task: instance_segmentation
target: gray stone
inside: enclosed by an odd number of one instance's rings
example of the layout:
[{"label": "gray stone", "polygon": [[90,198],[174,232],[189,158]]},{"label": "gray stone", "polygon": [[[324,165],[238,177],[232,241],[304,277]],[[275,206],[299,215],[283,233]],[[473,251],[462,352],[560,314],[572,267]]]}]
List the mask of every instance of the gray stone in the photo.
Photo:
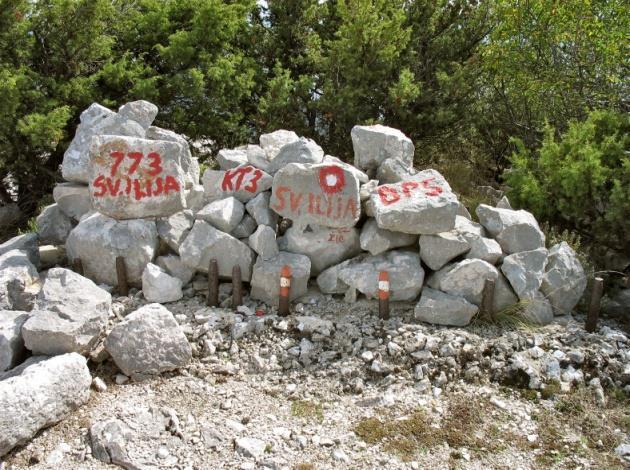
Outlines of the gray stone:
[{"label": "gray stone", "polygon": [[92,209],[88,186],[75,183],[62,183],[56,185],[53,191],[53,198],[62,212],[68,217],[77,221],[85,214]]},{"label": "gray stone", "polygon": [[158,246],[158,236],[155,222],[147,220],[134,220],[118,221],[101,214],[95,213],[87,217],[84,217],[69,235],[66,243],[67,257],[72,264],[79,257],[82,261],[85,275],[99,284],[117,285],[116,262],[116,257],[124,257],[126,266],[128,282],[133,286],[140,287],[142,273],[146,265],[153,260]]},{"label": "gray stone", "polygon": [[143,100],[139,100],[137,101],[129,102],[119,108],[118,113],[119,116],[132,120],[138,123],[146,130],[150,127],[158,113],[158,107],[150,102]]},{"label": "gray stone", "polygon": [[292,163],[303,164],[318,164],[323,162],[324,153],[323,149],[312,140],[307,138],[302,137],[297,141],[286,144],[282,146],[279,152],[271,161],[269,167],[269,173],[273,175],[287,165]]},{"label": "gray stone", "polygon": [[156,222],[156,228],[159,236],[170,248],[176,252],[178,252],[181,244],[188,234],[194,223],[194,217],[192,211],[188,210],[183,210],[185,211],[178,212],[166,218],[158,219]]},{"label": "gray stone", "polygon": [[152,263],[148,263],[144,270],[142,278],[142,291],[145,299],[151,302],[164,303],[177,301],[183,297],[182,288],[182,282],[179,278],[171,276],[165,270]]},{"label": "gray stone", "polygon": [[303,255],[284,252],[280,252],[277,256],[269,260],[263,260],[260,256],[254,265],[251,283],[250,298],[260,300],[272,306],[277,306],[279,301],[280,277],[282,268],[286,265],[290,267],[292,276],[289,294],[290,300],[294,300],[307,293],[307,286],[311,270],[311,264],[310,260],[307,256]]},{"label": "gray stone", "polygon": [[239,167],[248,163],[247,152],[246,150],[236,149],[222,149],[217,153],[216,160],[219,165],[221,170],[227,170]]},{"label": "gray stone", "polygon": [[458,208],[457,215],[465,218],[472,221],[472,217],[470,213],[464,204],[460,202]]},{"label": "gray stone", "polygon": [[556,315],[569,314],[574,308],[582,297],[587,285],[587,278],[583,268],[574,250],[566,243],[566,242],[562,242],[553,246],[549,251],[548,261],[545,270],[540,289],[545,296],[550,301]]},{"label": "gray stone", "polygon": [[27,255],[31,263],[36,267],[38,267],[40,263],[39,252],[39,236],[35,233],[28,233],[16,236],[8,240],[0,245],[0,256],[12,250],[20,250],[26,252]]},{"label": "gray stone", "polygon": [[414,310],[414,316],[418,320],[434,324],[453,326],[465,326],[469,324],[471,320],[478,311],[478,307],[470,303],[461,297],[445,293],[440,291],[425,287],[422,292],[420,299]]},{"label": "gray stone", "polygon": [[275,175],[271,200],[271,208],[277,213],[302,225],[313,224],[337,228],[354,226],[359,219],[360,215],[359,183],[352,173],[339,166],[333,164],[307,165],[294,163],[285,166]]},{"label": "gray stone", "polygon": [[295,225],[287,230],[284,237],[278,241],[281,250],[308,256],[311,261],[311,275],[317,275],[327,268],[357,255],[361,252],[358,228],[330,228],[310,225],[304,228]]},{"label": "gray stone", "polygon": [[395,301],[412,300],[416,298],[421,291],[424,278],[424,271],[421,266],[419,254],[410,251],[400,250],[394,250],[375,256],[368,256],[358,262],[350,263],[339,270],[339,278],[345,284],[356,289],[368,298],[378,298],[378,280],[380,271],[387,271],[389,275],[390,289],[390,300]]},{"label": "gray stone", "polygon": [[[379,180],[371,180],[366,183],[361,185],[359,192],[360,199],[362,203],[368,201],[369,201],[371,194],[375,191],[379,184]],[[368,216],[373,217],[373,211],[372,214],[367,214]]]},{"label": "gray stone", "polygon": [[457,215],[455,219],[455,228],[459,233],[467,236],[469,235],[473,235],[477,237],[486,237],[487,235],[485,229],[479,224],[463,216]]},{"label": "gray stone", "polygon": [[24,444],[34,437],[39,430],[57,423],[88,401],[90,393],[91,376],[85,358],[75,353],[71,353],[51,358],[39,358],[20,370],[17,374],[0,381],[0,416],[0,458],[16,446]]},{"label": "gray stone", "polygon": [[203,175],[202,179],[205,195],[205,199],[210,202],[215,200],[222,199],[232,196],[244,203],[252,199],[261,193],[271,188],[273,179],[268,173],[251,165],[245,165],[226,171],[206,170]]},{"label": "gray stone", "polygon": [[450,230],[452,231],[440,233],[433,235],[421,235],[419,239],[420,255],[423,262],[431,269],[435,271],[439,270],[450,261],[464,254],[470,250],[470,246],[465,237],[455,230]]},{"label": "gray stone", "polygon": [[156,264],[169,274],[179,279],[183,285],[188,284],[193,278],[195,271],[184,264],[179,256],[175,255],[168,255],[166,256],[161,256],[156,259]]},{"label": "gray stone", "polygon": [[203,207],[194,217],[198,220],[204,220],[220,230],[228,233],[235,229],[241,221],[245,213],[245,207],[242,202],[233,197],[214,201]]},{"label": "gray stone", "polygon": [[280,129],[273,132],[261,135],[259,139],[260,146],[265,152],[267,156],[267,160],[270,161],[274,159],[280,151],[281,148],[285,145],[299,141],[298,135],[292,131]]},{"label": "gray stone", "polygon": [[276,229],[278,221],[278,216],[275,212],[271,210],[270,205],[271,194],[268,192],[264,192],[259,194],[248,202],[246,205],[246,210],[253,218],[258,225],[266,225]]},{"label": "gray stone", "polygon": [[127,219],[153,217],[165,217],[185,209],[185,184],[184,171],[181,165],[182,155],[189,151],[187,146],[179,142],[151,140],[141,138],[105,135],[94,137],[90,149],[90,172],[89,190],[93,207],[101,213],[117,219]]},{"label": "gray stone", "polygon": [[0,309],[31,311],[35,298],[41,287],[39,276],[36,268],[30,261],[26,252],[18,250],[12,250],[0,255]]},{"label": "gray stone", "polygon": [[389,250],[396,248],[408,246],[416,243],[418,239],[417,235],[394,232],[379,228],[375,220],[371,218],[366,221],[361,231],[360,240],[360,247],[373,255],[377,255]]},{"label": "gray stone", "polygon": [[251,248],[264,260],[268,260],[277,256],[279,252],[278,245],[276,241],[276,235],[275,230],[268,226],[264,225],[259,225],[257,229],[248,239],[250,248]]},{"label": "gray stone", "polygon": [[269,168],[270,161],[267,154],[263,148],[257,145],[253,145],[249,144],[246,147],[247,162],[257,168],[267,172]]},{"label": "gray stone", "polygon": [[89,167],[89,151],[93,136],[101,135],[112,135],[136,137],[144,137],[145,129],[138,123],[114,112],[98,104],[94,103],[80,115],[80,122],[73,139],[64,155],[62,166],[62,175],[65,180],[75,182],[87,184],[90,180]]},{"label": "gray stone", "polygon": [[379,228],[411,234],[434,234],[448,231],[454,228],[459,202],[444,178],[436,170],[426,170],[416,174],[412,180],[399,183],[379,186],[370,198]]},{"label": "gray stone", "polygon": [[534,292],[528,299],[522,302],[521,316],[530,322],[542,325],[546,325],[552,322],[554,318],[554,312],[551,303],[538,291]]},{"label": "gray stone", "polygon": [[504,251],[508,254],[517,253],[523,251],[529,251],[544,247],[545,241],[545,237],[533,215],[527,211],[521,210],[517,211],[506,209],[495,208],[482,204],[476,208],[476,213],[481,223],[488,231],[499,243]]},{"label": "gray stone", "polygon": [[494,312],[500,312],[517,304],[519,300],[505,276],[499,271],[495,284],[495,289],[493,301],[493,308]]},{"label": "gray stone", "polygon": [[111,312],[111,295],[87,279],[72,271],[62,268],[53,268],[48,271],[44,279],[43,286],[36,300],[34,310],[22,329],[25,346],[34,353],[52,356],[73,352],[87,355],[104,330]]},{"label": "gray stone", "polygon": [[105,347],[120,370],[126,375],[136,378],[148,375],[158,374],[186,366],[192,358],[192,351],[184,333],[177,323],[172,313],[161,305],[155,303],[143,306],[129,315],[114,327],[105,342]]},{"label": "gray stone", "polygon": [[513,209],[511,205],[507,196],[502,196],[500,200],[498,202],[495,207],[497,208],[504,209],[508,209],[512,210]]},{"label": "gray stone", "polygon": [[92,425],[90,429],[90,439],[93,457],[105,463],[111,463],[130,470],[138,468],[131,462],[126,448],[127,444],[133,438],[133,432],[123,421],[116,419],[107,419],[109,420],[100,421]]},{"label": "gray stone", "polygon": [[398,159],[404,164],[411,168],[413,163],[414,146],[411,140],[399,130],[380,125],[362,126],[353,126],[351,133],[354,152],[354,166],[362,170],[376,170],[386,159],[391,158]]},{"label": "gray stone", "polygon": [[73,227],[72,220],[60,210],[58,204],[53,204],[44,208],[41,213],[37,216],[36,220],[39,238],[43,243],[58,244],[64,244],[69,234]]},{"label": "gray stone", "polygon": [[428,281],[428,285],[432,288],[451,294],[463,297],[469,302],[478,306],[481,304],[483,288],[486,280],[492,279],[497,280],[499,273],[495,267],[484,261],[476,259],[470,259],[447,265],[429,277]]},{"label": "gray stone", "polygon": [[480,259],[494,265],[503,257],[503,253],[501,247],[495,240],[483,237],[466,234],[464,235],[470,246],[470,250],[466,253],[465,258],[470,259]]},{"label": "gray stone", "polygon": [[413,167],[397,158],[388,158],[379,165],[376,175],[376,179],[382,184],[389,184],[401,182],[409,179],[417,172]]},{"label": "gray stone", "polygon": [[186,203],[186,207],[194,212],[198,211],[204,206],[205,196],[203,185],[192,185],[191,188],[185,191]]},{"label": "gray stone", "polygon": [[250,214],[245,214],[243,218],[239,224],[232,230],[231,235],[236,238],[240,239],[247,238],[257,230],[258,224],[254,218]]},{"label": "gray stone", "polygon": [[370,180],[366,173],[358,169],[352,165],[344,162],[340,159],[336,157],[329,155],[325,155],[324,158],[323,163],[328,164],[333,164],[341,167],[351,172],[359,182],[361,184],[367,184]]},{"label": "gray stone", "polygon": [[350,260],[347,260],[337,265],[331,267],[323,271],[317,278],[317,283],[322,293],[329,294],[342,294],[347,292],[350,287],[339,278],[340,271],[352,264],[360,264],[368,255],[360,255]]},{"label": "gray stone", "polygon": [[255,254],[246,244],[228,234],[217,229],[206,222],[197,219],[192,229],[180,247],[180,257],[185,265],[195,270],[207,273],[210,259],[217,259],[220,277],[230,279],[232,275],[232,268],[239,264],[243,281],[250,281]]},{"label": "gray stone", "polygon": [[548,252],[546,248],[540,248],[535,250],[516,253],[505,257],[501,266],[501,270],[508,280],[516,293],[520,300],[531,299],[539,289],[541,285],[547,260]]},{"label": "gray stone", "polygon": [[23,325],[29,317],[29,312],[20,311],[0,310],[0,373],[17,366],[22,361],[25,356],[26,352],[21,330]]},{"label": "gray stone", "polygon": [[236,439],[235,443],[236,447],[236,451],[246,457],[250,457],[256,459],[260,458],[264,455],[267,445],[264,441],[256,438],[246,437]]},{"label": "gray stone", "polygon": [[[183,150],[180,163],[184,172],[185,186],[187,188],[191,188],[199,184],[200,174],[200,166],[197,158],[192,157],[187,139],[186,138],[172,131],[153,126],[152,126],[147,129],[145,138],[153,140],[159,140],[177,142],[181,144]],[[188,209],[193,206],[187,205]]]}]

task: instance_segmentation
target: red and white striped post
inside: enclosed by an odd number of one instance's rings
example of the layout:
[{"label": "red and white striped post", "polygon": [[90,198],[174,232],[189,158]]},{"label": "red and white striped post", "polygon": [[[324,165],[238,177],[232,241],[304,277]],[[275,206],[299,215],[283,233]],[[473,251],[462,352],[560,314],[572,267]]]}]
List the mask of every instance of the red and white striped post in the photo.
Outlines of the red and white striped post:
[{"label": "red and white striped post", "polygon": [[289,316],[289,296],[290,292],[291,280],[292,275],[290,266],[286,265],[281,269],[280,282],[279,301],[279,305],[278,314],[281,316]]},{"label": "red and white striped post", "polygon": [[380,271],[379,276],[378,288],[379,298],[379,317],[384,320],[388,320],[390,316],[389,299],[390,289],[389,276],[387,271]]}]

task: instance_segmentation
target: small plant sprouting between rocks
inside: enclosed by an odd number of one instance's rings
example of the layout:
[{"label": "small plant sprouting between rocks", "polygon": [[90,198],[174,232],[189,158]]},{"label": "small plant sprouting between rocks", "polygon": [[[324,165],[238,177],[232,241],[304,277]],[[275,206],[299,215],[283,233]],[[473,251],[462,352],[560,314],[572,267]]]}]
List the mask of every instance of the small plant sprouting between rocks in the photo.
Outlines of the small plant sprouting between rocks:
[{"label": "small plant sprouting between rocks", "polygon": [[314,420],[320,422],[323,420],[323,408],[321,404],[313,401],[307,400],[298,400],[291,403],[291,414],[296,417],[303,418],[307,420]]}]

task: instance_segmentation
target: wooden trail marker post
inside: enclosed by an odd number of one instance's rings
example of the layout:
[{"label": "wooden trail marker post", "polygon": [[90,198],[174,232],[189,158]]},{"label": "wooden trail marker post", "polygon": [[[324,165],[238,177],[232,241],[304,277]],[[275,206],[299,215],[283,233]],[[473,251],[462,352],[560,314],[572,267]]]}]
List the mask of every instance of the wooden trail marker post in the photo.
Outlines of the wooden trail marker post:
[{"label": "wooden trail marker post", "polygon": [[601,304],[601,300],[603,292],[603,278],[599,277],[595,277],[593,281],[590,303],[585,326],[587,332],[591,333],[596,332]]},{"label": "wooden trail marker post", "polygon": [[129,293],[129,289],[128,285],[127,276],[126,266],[124,258],[120,256],[116,258],[116,268],[118,284],[118,289],[119,295],[123,296],[127,296]]},{"label": "wooden trail marker post", "polygon": [[483,290],[482,297],[482,303],[481,307],[482,313],[492,320],[496,319],[495,318],[494,305],[494,297],[496,282],[494,279],[486,279]]},{"label": "wooden trail marker post", "polygon": [[286,265],[281,269],[280,282],[279,303],[278,314],[281,316],[288,316],[289,314],[290,293],[291,277],[292,275],[290,266]]},{"label": "wooden trail marker post", "polygon": [[232,304],[232,308],[235,308],[243,304],[242,282],[241,271],[241,267],[237,265],[233,267],[232,275],[233,293]]},{"label": "wooden trail marker post", "polygon": [[389,276],[387,271],[380,271],[379,276],[378,286],[379,300],[379,317],[384,320],[389,320],[390,316],[390,308],[389,304],[390,288]]},{"label": "wooden trail marker post", "polygon": [[208,277],[208,295],[206,301],[207,306],[217,307],[219,302],[219,286],[218,265],[218,261],[215,259],[211,259],[209,262]]}]

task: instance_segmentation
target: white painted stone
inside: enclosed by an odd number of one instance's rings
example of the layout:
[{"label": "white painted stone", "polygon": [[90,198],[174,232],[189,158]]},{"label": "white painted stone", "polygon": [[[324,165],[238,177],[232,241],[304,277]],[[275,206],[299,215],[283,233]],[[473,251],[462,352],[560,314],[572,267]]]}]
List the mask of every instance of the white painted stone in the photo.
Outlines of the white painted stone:
[{"label": "white painted stone", "polygon": [[177,301],[183,297],[182,288],[182,282],[179,278],[169,275],[165,270],[152,263],[148,263],[144,270],[142,278],[142,289],[145,299],[151,302],[164,303]]},{"label": "white painted stone", "polygon": [[236,228],[243,218],[245,211],[245,207],[242,202],[233,197],[229,197],[221,200],[214,201],[203,207],[194,217],[198,220],[204,220],[220,230],[228,233]]},{"label": "white painted stone", "polygon": [[507,209],[494,208],[487,205],[481,204],[476,208],[476,213],[481,223],[489,233],[493,237],[498,241],[505,253],[510,254],[525,251],[529,251],[544,247],[545,241],[545,237],[543,233],[540,229],[538,223],[532,214],[523,210],[516,211]]},{"label": "white painted stone", "polygon": [[206,170],[202,178],[206,201],[210,202],[219,199],[223,199],[232,196],[244,203],[255,197],[259,194],[271,188],[273,179],[269,174],[251,165],[245,165],[226,171]]},{"label": "white painted stone", "polygon": [[53,191],[53,198],[62,212],[68,217],[77,221],[85,214],[92,209],[88,186],[86,185],[74,183],[62,183],[56,185]]},{"label": "white painted stone", "polygon": [[550,250],[544,276],[541,285],[541,291],[552,304],[555,314],[559,315],[568,314],[574,309],[582,296],[587,285],[587,279],[583,268],[574,250],[566,243],[566,242],[562,242],[553,246]]},{"label": "white painted stone", "polygon": [[381,125],[363,126],[353,126],[351,133],[354,152],[354,166],[362,170],[376,170],[387,158],[394,158],[399,160],[404,164],[411,168],[413,163],[414,146],[411,140],[399,130]]},{"label": "white painted stone", "polygon": [[142,273],[146,265],[153,260],[158,246],[158,235],[155,222],[148,220],[139,219],[119,221],[98,213],[94,213],[83,218],[70,234],[66,243],[67,256],[70,263],[79,257],[82,261],[85,275],[99,284],[117,285],[116,258],[121,256],[125,259],[128,282],[133,286],[140,287]]},{"label": "white painted stone", "polygon": [[471,320],[478,311],[478,307],[470,303],[461,297],[445,293],[440,291],[425,287],[422,291],[420,299],[414,310],[414,316],[418,320],[433,324],[453,326],[465,326],[469,324]]},{"label": "white painted stone", "polygon": [[373,255],[377,255],[392,249],[412,245],[416,243],[418,239],[417,235],[394,232],[379,228],[375,220],[371,218],[366,221],[361,231],[360,240],[360,245],[362,249],[369,252]]},{"label": "white painted stone", "polygon": [[290,267],[292,276],[289,293],[290,300],[294,300],[307,293],[307,286],[311,271],[311,264],[310,260],[307,256],[303,255],[284,252],[280,252],[277,256],[269,260],[263,260],[260,256],[254,265],[251,283],[250,298],[260,300],[272,306],[277,306],[279,302],[280,276],[282,268],[286,265]]},{"label": "white painted stone", "polygon": [[[172,131],[153,126],[152,126],[147,129],[145,138],[153,140],[161,140],[181,143],[183,151],[180,156],[180,163],[184,172],[185,188],[189,189],[199,184],[200,176],[200,167],[198,159],[193,157],[190,151],[190,147],[186,138]],[[192,209],[192,205],[187,205],[188,208]]]},{"label": "white painted stone", "polygon": [[363,184],[367,184],[370,180],[366,173],[358,169],[352,165],[344,162],[337,157],[329,155],[325,155],[322,163],[327,164],[333,164],[341,167],[349,171],[354,175],[361,185]]}]

